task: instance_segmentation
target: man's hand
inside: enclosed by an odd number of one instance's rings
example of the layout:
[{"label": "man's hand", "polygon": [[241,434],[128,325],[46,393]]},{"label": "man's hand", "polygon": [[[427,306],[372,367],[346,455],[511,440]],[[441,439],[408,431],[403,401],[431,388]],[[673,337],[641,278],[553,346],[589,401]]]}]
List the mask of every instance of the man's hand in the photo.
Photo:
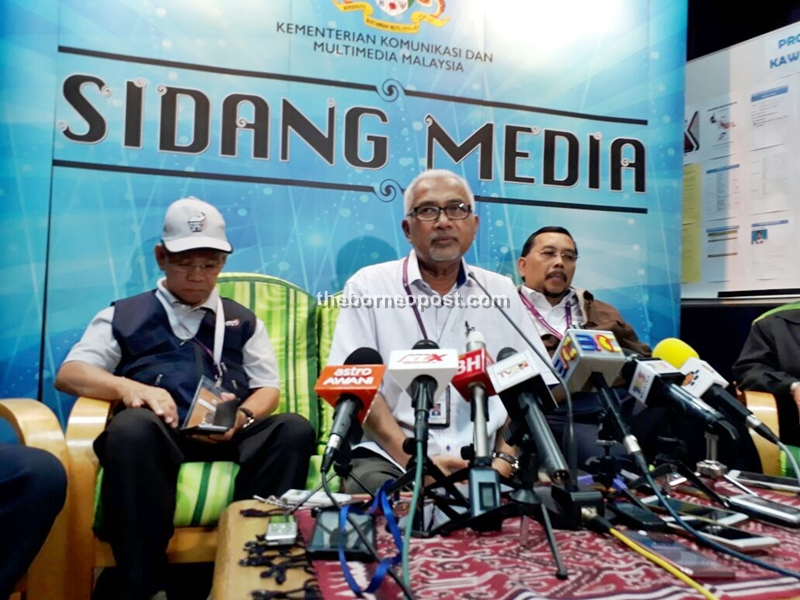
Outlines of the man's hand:
[{"label": "man's hand", "polygon": [[[431,461],[437,466],[446,477],[459,470],[469,466],[469,462],[461,458],[449,455],[438,455],[431,458]],[[435,483],[434,479],[429,476],[425,478],[425,486]]]},{"label": "man's hand", "polygon": [[[211,443],[218,443],[230,441],[237,432],[243,428],[248,419],[246,415],[237,409],[236,414],[236,419],[234,425],[225,432],[221,434],[199,435],[190,436],[196,439]],[[236,400],[235,394],[228,392],[223,392],[221,395],[222,399],[227,402]]]},{"label": "man's hand", "polygon": [[495,458],[492,462],[492,468],[498,472],[501,476],[506,478],[511,479],[514,474],[513,466],[507,461],[499,458]]},{"label": "man's hand", "polygon": [[124,404],[126,408],[137,408],[148,407],[168,425],[174,428],[178,428],[178,416],[176,403],[166,389],[148,385],[129,379],[125,378],[121,388],[121,395],[120,399]]},{"label": "man's hand", "polygon": [[794,401],[798,408],[798,413],[800,413],[800,385],[798,385],[792,384],[794,388],[792,391],[792,396]]}]

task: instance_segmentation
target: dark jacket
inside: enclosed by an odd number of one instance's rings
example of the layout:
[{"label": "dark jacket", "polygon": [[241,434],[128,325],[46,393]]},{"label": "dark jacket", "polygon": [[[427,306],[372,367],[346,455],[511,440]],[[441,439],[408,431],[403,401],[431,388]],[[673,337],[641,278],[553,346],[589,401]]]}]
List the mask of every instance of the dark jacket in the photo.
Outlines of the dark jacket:
[{"label": "dark jacket", "polygon": [[[624,320],[619,312],[614,306],[595,299],[590,291],[578,288],[573,288],[579,302],[583,322],[586,329],[602,330],[611,331],[615,336],[621,347],[632,351],[645,357],[649,357],[652,349],[645,343],[640,341],[633,327]],[[561,341],[556,336],[549,334],[542,336],[542,340],[551,357]]]},{"label": "dark jacket", "polygon": [[792,308],[779,311],[754,321],[741,353],[732,370],[739,389],[769,392],[775,396],[777,402],[780,436],[783,442],[793,445],[800,445],[800,426],[797,406],[793,399],[789,387],[795,381],[800,381],[800,308]]}]

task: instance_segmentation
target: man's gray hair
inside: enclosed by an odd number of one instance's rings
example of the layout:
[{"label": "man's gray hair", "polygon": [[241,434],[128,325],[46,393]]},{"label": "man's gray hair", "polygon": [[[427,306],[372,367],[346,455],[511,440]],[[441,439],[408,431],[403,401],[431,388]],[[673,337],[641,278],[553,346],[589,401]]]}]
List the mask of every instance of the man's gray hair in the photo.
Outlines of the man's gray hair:
[{"label": "man's gray hair", "polygon": [[475,201],[473,193],[467,181],[462,177],[451,171],[443,169],[430,169],[421,173],[412,180],[404,192],[404,216],[407,216],[410,211],[414,197],[415,188],[422,181],[433,178],[454,178],[459,182],[466,192],[467,196],[467,203],[474,213],[475,211]]}]

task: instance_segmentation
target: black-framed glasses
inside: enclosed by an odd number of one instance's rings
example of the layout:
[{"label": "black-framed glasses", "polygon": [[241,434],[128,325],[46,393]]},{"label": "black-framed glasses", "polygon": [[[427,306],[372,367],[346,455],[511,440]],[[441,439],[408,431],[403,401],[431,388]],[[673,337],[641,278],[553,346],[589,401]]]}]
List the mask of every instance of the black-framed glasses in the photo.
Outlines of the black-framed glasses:
[{"label": "black-framed glasses", "polygon": [[408,216],[413,216],[422,221],[437,221],[443,211],[449,220],[463,220],[467,218],[472,211],[471,207],[463,203],[458,204],[450,204],[443,207],[432,205],[419,206],[409,211]]},{"label": "black-framed glasses", "polygon": [[574,263],[577,261],[578,257],[577,253],[568,250],[560,252],[553,249],[546,249],[538,251],[543,260],[548,261],[554,260],[559,255],[565,263]]}]

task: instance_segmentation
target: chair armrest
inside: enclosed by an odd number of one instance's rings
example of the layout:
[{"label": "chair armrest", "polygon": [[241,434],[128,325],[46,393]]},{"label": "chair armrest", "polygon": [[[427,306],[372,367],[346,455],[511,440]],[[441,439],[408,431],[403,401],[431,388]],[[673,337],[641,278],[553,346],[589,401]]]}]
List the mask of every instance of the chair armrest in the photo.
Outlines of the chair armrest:
[{"label": "chair armrest", "polygon": [[[778,436],[780,435],[776,400],[771,393],[747,390],[739,392],[739,396],[744,402],[748,409],[753,412],[754,416]],[[752,438],[758,451],[764,473],[772,475],[781,475],[779,448],[751,430]]]},{"label": "chair armrest", "polygon": [[106,426],[113,403],[108,401],[79,397],[73,407],[67,423],[66,442],[70,459],[70,483],[68,490],[70,513],[69,524],[70,552],[67,559],[71,572],[78,573],[93,563],[94,553],[94,534],[93,530],[95,489],[99,465],[99,461],[93,450],[93,443]]},{"label": "chair armrest", "polygon": [[[52,410],[41,402],[30,399],[1,399],[0,404],[0,417],[9,422],[25,446],[44,450],[54,455],[62,464],[69,475],[69,458],[61,425]],[[57,517],[46,539],[18,589],[25,589],[27,598],[54,598],[63,597],[65,590],[66,568],[64,557],[68,547],[67,541],[68,537],[69,497],[65,506]]]},{"label": "chair armrest", "polygon": [[9,422],[24,445],[45,450],[56,456],[62,463],[67,470],[68,460],[63,432],[57,418],[50,408],[41,402],[31,399],[1,399],[0,404],[0,417]]}]

